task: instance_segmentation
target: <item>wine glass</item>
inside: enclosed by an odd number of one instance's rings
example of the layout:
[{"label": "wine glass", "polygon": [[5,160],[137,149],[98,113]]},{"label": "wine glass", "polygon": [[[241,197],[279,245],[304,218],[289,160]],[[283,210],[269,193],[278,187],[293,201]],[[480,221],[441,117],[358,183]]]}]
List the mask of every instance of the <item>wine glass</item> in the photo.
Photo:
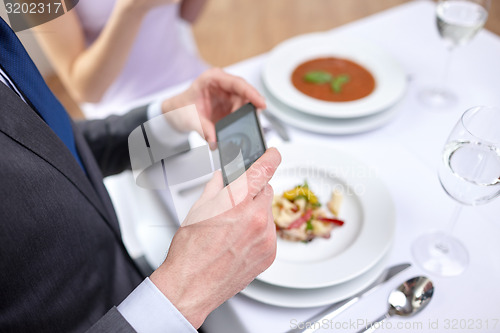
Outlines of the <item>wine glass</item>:
[{"label": "wine glass", "polygon": [[446,193],[458,202],[454,212],[447,232],[435,232],[422,235],[412,244],[412,253],[417,263],[427,271],[443,276],[452,276],[461,274],[467,266],[469,261],[468,253],[464,245],[450,234],[459,216],[463,205],[473,206],[486,203],[500,195],[500,108],[494,107],[479,106],[469,109],[464,113],[451,132],[443,149],[441,162],[438,169],[439,180]]},{"label": "wine glass", "polygon": [[453,50],[458,46],[463,45],[470,41],[484,25],[487,19],[490,6],[492,0],[438,0],[436,7],[436,18],[438,31],[441,37],[444,41],[448,51],[448,55],[447,60],[444,65],[444,72],[440,86],[427,88],[420,92],[419,98],[423,104],[434,107],[448,107],[456,103],[457,99],[456,95],[445,87],[446,80],[450,66],[451,55]]}]

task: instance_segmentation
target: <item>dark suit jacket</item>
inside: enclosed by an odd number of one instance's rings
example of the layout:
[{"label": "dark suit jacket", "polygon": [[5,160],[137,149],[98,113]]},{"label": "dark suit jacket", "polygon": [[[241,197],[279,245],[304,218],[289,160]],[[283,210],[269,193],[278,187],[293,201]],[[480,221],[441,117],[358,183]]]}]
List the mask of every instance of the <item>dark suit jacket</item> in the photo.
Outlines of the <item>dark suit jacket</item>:
[{"label": "dark suit jacket", "polygon": [[145,108],[136,110],[122,117],[113,116],[103,120],[88,121],[73,124],[76,145],[87,174],[81,168],[64,144],[39,116],[10,89],[0,82],[0,312],[0,332],[62,332],[85,331],[100,320],[91,330],[96,331],[126,331],[132,329],[115,308],[141,281],[143,277],[128,254],[122,242],[116,216],[101,177],[123,171],[129,164],[127,141],[128,135],[136,127],[147,120]]}]

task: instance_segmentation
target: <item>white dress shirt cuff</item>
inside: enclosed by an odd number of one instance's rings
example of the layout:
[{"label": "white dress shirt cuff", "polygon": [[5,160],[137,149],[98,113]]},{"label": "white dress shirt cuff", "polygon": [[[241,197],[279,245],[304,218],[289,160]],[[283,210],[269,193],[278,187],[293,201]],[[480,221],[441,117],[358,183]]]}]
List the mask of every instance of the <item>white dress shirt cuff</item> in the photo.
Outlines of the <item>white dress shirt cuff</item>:
[{"label": "white dress shirt cuff", "polygon": [[[170,124],[166,118],[160,117],[163,113],[161,107],[162,101],[158,101],[150,104],[147,110],[148,124],[149,124],[148,128],[151,129],[153,135],[157,138],[159,143],[166,147],[178,147],[189,141],[188,140],[190,132],[182,132],[178,130]],[[150,121],[158,116],[159,119],[152,121]]]},{"label": "white dress shirt cuff", "polygon": [[148,105],[147,114],[149,120],[153,119],[153,118],[162,114],[162,111],[161,106],[162,102],[161,101],[157,101]]},{"label": "white dress shirt cuff", "polygon": [[196,330],[165,296],[151,281],[148,277],[117,307],[120,313],[135,330],[140,333],[173,332],[183,333],[185,332],[196,333]]}]

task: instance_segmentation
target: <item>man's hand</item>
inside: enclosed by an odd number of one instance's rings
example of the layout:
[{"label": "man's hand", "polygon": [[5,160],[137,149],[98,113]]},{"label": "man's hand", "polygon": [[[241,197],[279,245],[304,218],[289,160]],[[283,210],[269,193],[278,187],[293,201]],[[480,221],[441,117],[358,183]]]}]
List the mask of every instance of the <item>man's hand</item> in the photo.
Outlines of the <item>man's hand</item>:
[{"label": "man's hand", "polygon": [[167,297],[195,328],[200,327],[207,315],[225,301],[243,289],[259,274],[272,264],[276,254],[276,231],[271,209],[273,194],[272,188],[268,183],[281,161],[281,156],[276,149],[270,148],[249,169],[246,173],[224,189],[221,173],[217,172],[207,185],[201,197],[192,208],[183,224],[175,235],[165,262],[149,278]]},{"label": "man's hand", "polygon": [[192,104],[195,104],[200,119],[194,119],[188,116],[184,117],[177,117],[172,125],[181,131],[188,131],[200,129],[200,121],[203,133],[198,133],[204,137],[207,142],[211,143],[216,141],[215,130],[215,123],[223,117],[249,102],[253,103],[258,109],[262,109],[266,107],[264,98],[259,94],[257,90],[250,85],[243,79],[226,73],[220,69],[216,68],[206,71],[196,79],[188,89],[179,95],[166,100],[162,104],[162,109],[164,113]]}]

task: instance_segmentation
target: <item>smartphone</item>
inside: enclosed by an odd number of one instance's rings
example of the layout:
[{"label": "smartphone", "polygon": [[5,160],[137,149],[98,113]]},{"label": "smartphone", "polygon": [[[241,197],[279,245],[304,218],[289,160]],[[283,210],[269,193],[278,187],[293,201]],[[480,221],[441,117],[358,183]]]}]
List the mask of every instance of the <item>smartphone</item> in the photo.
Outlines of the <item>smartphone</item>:
[{"label": "smartphone", "polygon": [[249,103],[223,118],[216,123],[216,133],[221,166],[224,182],[225,187],[244,173],[266,150],[266,144],[257,114],[255,106]]}]

